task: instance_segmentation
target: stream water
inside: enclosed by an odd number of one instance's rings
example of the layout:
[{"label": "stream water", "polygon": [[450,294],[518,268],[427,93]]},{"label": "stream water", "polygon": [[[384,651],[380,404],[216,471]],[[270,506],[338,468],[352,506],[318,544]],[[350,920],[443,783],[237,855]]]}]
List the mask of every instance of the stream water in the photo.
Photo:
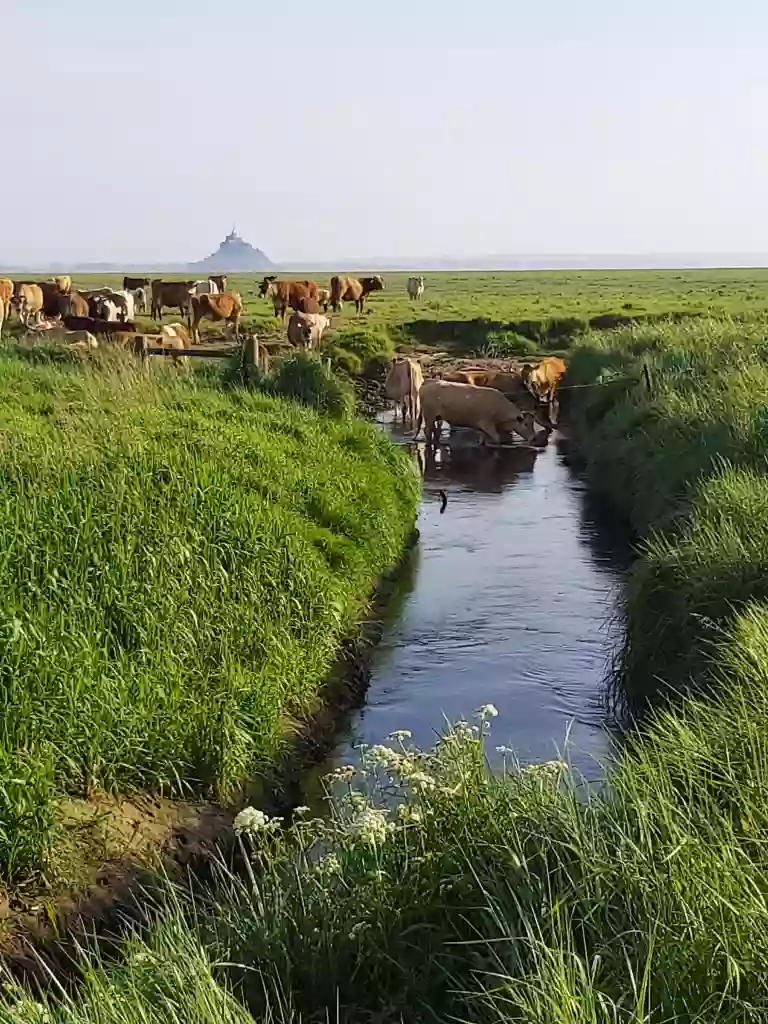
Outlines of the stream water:
[{"label": "stream water", "polygon": [[[523,764],[563,756],[588,780],[599,780],[611,755],[612,740],[603,699],[606,672],[620,636],[618,602],[631,555],[627,536],[590,498],[585,484],[567,465],[565,439],[554,437],[543,451],[522,446],[499,450],[454,445],[427,457],[423,444],[413,451],[424,473],[424,492],[417,524],[422,537],[388,607],[382,639],[376,650],[366,704],[347,726],[333,758],[318,769],[318,774],[355,759],[356,744],[384,742],[393,730],[410,729],[415,744],[431,746],[445,719],[469,718],[480,704],[493,703],[498,710],[488,749],[493,760],[496,746],[510,746]],[[407,433],[390,427],[395,439],[406,444]],[[448,498],[442,514],[440,491]]]}]

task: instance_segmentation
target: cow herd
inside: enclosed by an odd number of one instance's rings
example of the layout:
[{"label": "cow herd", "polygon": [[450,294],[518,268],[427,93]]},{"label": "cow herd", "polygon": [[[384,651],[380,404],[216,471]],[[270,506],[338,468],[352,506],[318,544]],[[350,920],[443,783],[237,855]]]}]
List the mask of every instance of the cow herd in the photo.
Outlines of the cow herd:
[{"label": "cow herd", "polygon": [[408,418],[417,438],[423,424],[425,441],[429,445],[438,445],[443,422],[449,423],[452,429],[464,427],[479,431],[484,440],[498,445],[513,433],[534,444],[544,444],[555,425],[557,412],[555,390],[566,368],[562,358],[551,356],[534,363],[516,365],[505,371],[476,367],[445,373],[442,377],[425,380],[420,362],[411,358],[393,359],[385,384],[385,396],[394,402],[395,421],[400,410],[404,424]]}]

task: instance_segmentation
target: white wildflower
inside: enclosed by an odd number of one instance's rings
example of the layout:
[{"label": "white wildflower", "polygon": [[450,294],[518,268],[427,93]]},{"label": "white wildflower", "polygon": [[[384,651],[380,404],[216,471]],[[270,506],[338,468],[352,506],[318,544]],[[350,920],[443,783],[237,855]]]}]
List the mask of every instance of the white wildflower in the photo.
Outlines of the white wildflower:
[{"label": "white wildflower", "polygon": [[251,833],[264,829],[269,821],[268,817],[260,810],[250,806],[243,809],[234,819],[234,832],[239,835],[244,832]]},{"label": "white wildflower", "polygon": [[514,756],[514,749],[507,746],[501,745],[495,748],[497,753],[501,754],[503,756]]},{"label": "white wildflower", "polygon": [[293,815],[296,817],[302,817],[310,812],[310,807],[305,805],[301,805],[293,808]]},{"label": "white wildflower", "polygon": [[349,938],[353,940],[359,937],[361,934],[370,929],[370,923],[365,921],[360,921],[354,925],[349,933]]},{"label": "white wildflower", "polygon": [[400,805],[397,810],[398,817],[402,823],[421,823],[422,817],[419,810],[406,803]]},{"label": "white wildflower", "polygon": [[336,854],[329,853],[320,860],[316,867],[316,871],[321,874],[332,875],[340,875],[342,870],[341,864]]},{"label": "white wildflower", "polygon": [[374,846],[384,842],[394,826],[387,821],[385,810],[378,809],[371,807],[366,807],[350,821],[349,829],[352,834],[367,844]]},{"label": "white wildflower", "polygon": [[491,702],[476,709],[476,714],[482,719],[497,717],[499,713],[497,708]]},{"label": "white wildflower", "polygon": [[532,764],[522,770],[524,774],[533,776],[542,779],[557,779],[567,771],[567,764],[561,760],[553,760],[545,762]]},{"label": "white wildflower", "polygon": [[399,770],[402,764],[403,759],[401,754],[389,747],[381,745],[374,745],[367,749],[365,756],[367,761],[371,763],[380,765],[391,771]]},{"label": "white wildflower", "polygon": [[349,781],[355,776],[357,769],[352,765],[348,764],[337,768],[333,771],[331,777],[333,781]]},{"label": "white wildflower", "polygon": [[436,782],[434,778],[423,772],[418,771],[408,775],[408,782],[413,788],[419,792],[424,792],[436,788]]},{"label": "white wildflower", "polygon": [[403,729],[401,730],[396,730],[389,734],[387,738],[391,740],[399,740],[408,739],[412,738],[412,731]]}]

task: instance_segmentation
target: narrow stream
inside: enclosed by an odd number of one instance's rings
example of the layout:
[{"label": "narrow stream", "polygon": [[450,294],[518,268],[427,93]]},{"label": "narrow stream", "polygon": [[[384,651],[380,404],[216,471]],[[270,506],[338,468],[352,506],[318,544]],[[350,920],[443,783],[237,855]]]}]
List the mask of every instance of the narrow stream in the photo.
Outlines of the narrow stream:
[{"label": "narrow stream", "polygon": [[[424,493],[417,525],[422,535],[411,565],[388,609],[382,641],[376,650],[366,705],[350,723],[332,759],[320,771],[355,760],[354,747],[361,743],[381,743],[394,730],[409,729],[416,744],[431,746],[445,719],[469,718],[480,704],[493,703],[500,713],[493,723],[490,753],[499,745],[512,747],[522,764],[564,756],[588,780],[600,779],[612,746],[603,700],[605,674],[621,633],[616,610],[631,554],[627,536],[591,501],[584,482],[566,465],[566,441],[554,437],[543,451],[522,446],[503,450],[445,446],[426,460],[423,443],[414,453],[424,469]],[[391,428],[395,439],[406,444],[407,433]],[[440,490],[448,497],[442,514]]]}]

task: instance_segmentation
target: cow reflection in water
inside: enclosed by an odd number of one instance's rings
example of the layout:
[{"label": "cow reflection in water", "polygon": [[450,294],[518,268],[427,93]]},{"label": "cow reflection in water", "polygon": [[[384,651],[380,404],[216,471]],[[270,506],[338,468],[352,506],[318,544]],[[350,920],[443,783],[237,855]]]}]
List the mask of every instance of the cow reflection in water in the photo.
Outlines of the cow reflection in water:
[{"label": "cow reflection in water", "polygon": [[481,493],[500,493],[521,474],[532,472],[538,452],[535,448],[526,446],[497,448],[466,445],[441,446],[436,451],[422,443],[415,447],[414,454],[425,481],[445,484],[456,483]]}]

